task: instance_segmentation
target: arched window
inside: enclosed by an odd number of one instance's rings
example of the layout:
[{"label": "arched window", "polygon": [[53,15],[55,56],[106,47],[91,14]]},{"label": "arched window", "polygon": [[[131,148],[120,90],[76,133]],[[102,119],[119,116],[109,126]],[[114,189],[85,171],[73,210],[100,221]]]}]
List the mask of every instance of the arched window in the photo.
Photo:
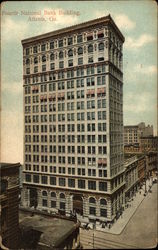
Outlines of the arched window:
[{"label": "arched window", "polygon": [[30,64],[30,59],[28,57],[26,60],[26,64]]},{"label": "arched window", "polygon": [[54,53],[53,53],[50,55],[50,59],[51,61],[54,60]]},{"label": "arched window", "polygon": [[34,64],[37,64],[38,62],[38,58],[36,56],[34,59]]},{"label": "arched window", "polygon": [[84,54],[83,53],[83,49],[84,48],[80,47],[78,49],[78,55]]},{"label": "arched window", "polygon": [[71,48],[68,52],[68,56],[70,57],[73,56],[73,50]]},{"label": "arched window", "polygon": [[61,199],[65,199],[65,195],[62,193],[61,192],[60,197]]},{"label": "arched window", "polygon": [[91,203],[95,204],[96,202],[95,198],[91,197],[89,199],[89,203]]},{"label": "arched window", "polygon": [[105,199],[101,199],[100,201],[100,205],[107,205],[107,201]]},{"label": "arched window", "polygon": [[98,47],[99,49],[99,51],[104,50],[104,43],[99,43]]},{"label": "arched window", "polygon": [[56,193],[55,192],[51,192],[51,197],[55,198],[56,197]]},{"label": "arched window", "polygon": [[46,191],[42,191],[42,196],[47,196],[47,192]]},{"label": "arched window", "polygon": [[89,53],[93,52],[93,45],[91,43],[88,47],[88,51]]},{"label": "arched window", "polygon": [[44,54],[42,57],[42,62],[46,62],[46,56]]},{"label": "arched window", "polygon": [[59,53],[59,57],[60,59],[64,57],[64,55],[63,51],[60,51]]}]

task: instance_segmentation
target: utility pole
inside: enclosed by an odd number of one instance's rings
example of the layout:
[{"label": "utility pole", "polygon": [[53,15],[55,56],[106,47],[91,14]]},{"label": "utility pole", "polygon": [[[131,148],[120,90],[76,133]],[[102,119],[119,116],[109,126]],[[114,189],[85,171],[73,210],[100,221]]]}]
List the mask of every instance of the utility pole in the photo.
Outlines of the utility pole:
[{"label": "utility pole", "polygon": [[95,224],[93,224],[93,249],[95,249],[94,246],[94,234]]}]

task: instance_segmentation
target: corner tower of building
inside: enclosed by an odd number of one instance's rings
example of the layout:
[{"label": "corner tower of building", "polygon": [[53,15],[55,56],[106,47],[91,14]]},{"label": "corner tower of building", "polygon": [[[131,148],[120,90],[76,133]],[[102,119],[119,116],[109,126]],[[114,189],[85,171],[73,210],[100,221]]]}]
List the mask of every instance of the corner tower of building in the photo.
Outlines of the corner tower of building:
[{"label": "corner tower of building", "polygon": [[23,76],[24,98],[24,179],[23,206],[33,207],[50,212],[56,212],[60,210],[67,215],[74,211],[90,220],[113,221],[117,214],[121,210],[124,199],[123,139],[123,78],[122,65],[123,57],[122,50],[124,38],[109,14],[109,16],[104,17],[23,40]]}]

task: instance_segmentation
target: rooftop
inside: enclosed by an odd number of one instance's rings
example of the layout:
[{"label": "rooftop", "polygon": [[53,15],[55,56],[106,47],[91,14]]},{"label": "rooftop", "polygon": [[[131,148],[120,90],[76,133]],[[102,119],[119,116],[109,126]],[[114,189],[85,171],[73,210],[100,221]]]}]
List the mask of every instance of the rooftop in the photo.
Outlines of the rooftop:
[{"label": "rooftop", "polygon": [[61,35],[62,34],[69,32],[69,33],[72,32],[82,29],[88,28],[91,27],[93,28],[94,25],[100,24],[104,23],[111,24],[114,29],[115,29],[119,36],[122,41],[124,42],[125,40],[124,36],[122,34],[111,17],[110,13],[108,16],[106,16],[99,18],[88,21],[64,28],[60,29],[50,32],[36,36],[25,39],[21,41],[22,43],[22,45],[46,38],[50,38]]},{"label": "rooftop", "polygon": [[[39,233],[40,235],[38,242],[39,243],[46,246],[52,247],[59,246],[78,226],[79,228],[79,224],[74,222],[74,221],[62,219],[44,215],[38,214],[34,214],[32,217],[31,214],[20,212],[20,226],[21,230],[27,231],[29,232],[32,230]],[[31,238],[30,241],[32,240]]]},{"label": "rooftop", "polygon": [[0,165],[0,169],[8,168],[17,166],[19,167],[22,165],[18,162],[19,163],[9,163],[1,162]]}]

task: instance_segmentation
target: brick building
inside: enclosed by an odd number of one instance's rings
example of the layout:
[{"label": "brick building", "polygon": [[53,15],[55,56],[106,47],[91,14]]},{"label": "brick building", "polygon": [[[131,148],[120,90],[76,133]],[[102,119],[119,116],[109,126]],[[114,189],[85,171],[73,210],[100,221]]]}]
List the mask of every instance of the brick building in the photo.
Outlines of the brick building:
[{"label": "brick building", "polygon": [[1,224],[0,230],[0,234],[2,238],[2,241],[3,245],[11,249],[17,249],[18,245],[18,237],[19,215],[19,173],[20,163],[13,164],[9,163],[0,163],[1,184],[0,187],[1,188],[0,193],[0,226]]}]

